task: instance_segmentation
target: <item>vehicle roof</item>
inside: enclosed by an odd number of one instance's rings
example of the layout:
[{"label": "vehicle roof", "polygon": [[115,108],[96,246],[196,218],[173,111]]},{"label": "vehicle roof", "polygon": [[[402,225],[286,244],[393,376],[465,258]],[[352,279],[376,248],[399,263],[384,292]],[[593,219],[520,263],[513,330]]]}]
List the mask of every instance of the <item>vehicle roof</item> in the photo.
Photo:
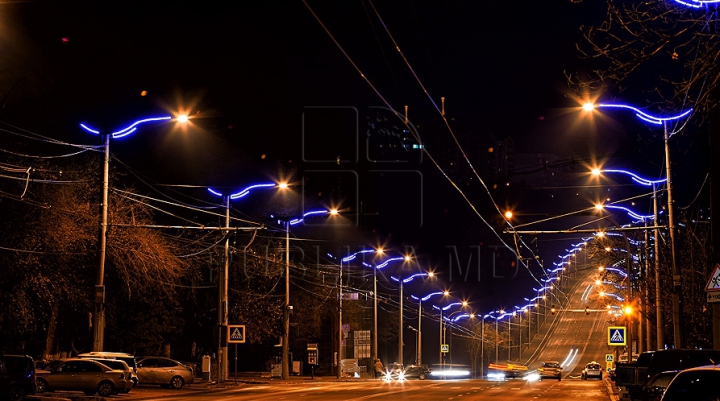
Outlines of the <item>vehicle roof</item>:
[{"label": "vehicle roof", "polygon": [[107,361],[107,362],[116,363],[121,363],[126,365],[129,367],[126,362],[120,359],[97,358],[96,358],[81,358],[79,359],[86,360],[93,360],[101,362],[101,363]]},{"label": "vehicle roof", "polygon": [[135,358],[139,361],[141,360],[153,358],[154,359],[163,359],[170,360],[174,361],[179,362],[179,361],[175,359],[162,356],[140,356],[142,357],[137,357]]},{"label": "vehicle roof", "polygon": [[[85,362],[92,361],[107,367],[107,368],[111,368],[110,366],[104,365],[101,360],[100,362],[97,358],[87,358],[72,357],[68,358],[61,358],[56,361],[62,362],[81,361]],[[110,369],[113,370],[118,370],[116,369]]]},{"label": "vehicle roof", "polygon": [[559,361],[544,361],[541,363],[548,363],[559,364]]},{"label": "vehicle roof", "polygon": [[680,373],[688,371],[693,371],[712,370],[720,370],[720,364],[718,365],[707,365],[696,367],[685,369],[680,372]]},{"label": "vehicle roof", "polygon": [[121,352],[114,352],[96,351],[92,351],[94,352],[90,352],[78,354],[79,358],[81,356],[99,356],[103,355],[122,356],[133,356],[132,354]]}]

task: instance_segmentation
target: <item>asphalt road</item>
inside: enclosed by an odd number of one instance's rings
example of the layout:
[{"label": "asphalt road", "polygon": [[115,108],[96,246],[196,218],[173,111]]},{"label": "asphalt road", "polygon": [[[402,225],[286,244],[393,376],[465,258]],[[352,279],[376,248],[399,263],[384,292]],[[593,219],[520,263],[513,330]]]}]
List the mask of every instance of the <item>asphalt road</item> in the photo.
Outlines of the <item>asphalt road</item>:
[{"label": "asphalt road", "polygon": [[[578,272],[577,281],[567,295],[570,301],[566,307],[558,310],[554,328],[547,333],[536,353],[530,357],[529,366],[531,370],[538,367],[541,361],[557,361],[563,364],[563,379],[578,376],[587,362],[596,361],[604,368],[606,367],[605,358],[607,354],[614,354],[616,348],[607,345],[608,314],[604,308],[600,308],[595,300],[598,290],[594,288],[595,275],[593,271]],[[589,315],[584,310],[589,305]]]},{"label": "asphalt road", "polygon": [[340,381],[325,381],[271,382],[267,383],[228,385],[219,388],[171,390],[163,389],[140,389],[131,393],[114,396],[108,399],[124,399],[128,401],[151,400],[161,399],[170,401],[189,400],[259,400],[267,401],[284,400],[390,400],[486,400],[490,398],[495,401],[534,400],[561,400],[606,401],[610,400],[606,381],[585,381],[570,378],[562,381],[548,380],[537,382],[527,382],[521,379],[516,379],[499,382],[482,380],[438,381],[410,381],[388,383],[380,380]]}]

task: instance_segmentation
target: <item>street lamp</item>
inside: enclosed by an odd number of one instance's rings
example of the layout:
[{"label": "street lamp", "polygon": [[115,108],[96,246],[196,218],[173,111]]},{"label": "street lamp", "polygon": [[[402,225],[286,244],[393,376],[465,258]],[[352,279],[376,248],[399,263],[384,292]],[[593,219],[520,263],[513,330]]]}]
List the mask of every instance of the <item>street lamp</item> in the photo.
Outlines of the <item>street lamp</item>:
[{"label": "street lamp", "polygon": [[[230,239],[228,235],[229,231],[225,230],[226,239],[224,249],[224,269],[218,278],[219,282],[218,287],[219,296],[218,315],[218,323],[219,333],[217,366],[218,364],[218,382],[224,382],[228,367],[227,343],[222,341],[223,335],[226,331],[228,323],[228,293],[229,249]],[[225,227],[230,228],[230,201],[243,198],[249,194],[253,189],[268,188],[287,188],[287,184],[263,183],[249,186],[239,191],[229,195],[225,195],[218,191],[211,188],[207,188],[208,192],[223,199],[223,204],[225,208]]]},{"label": "street lamp", "polygon": [[[474,313],[466,312],[462,310],[451,312],[451,313],[443,318],[447,322],[454,323],[464,318],[474,318]],[[444,334],[444,340],[447,344],[447,323],[445,323]],[[450,362],[452,365],[452,354],[450,354],[450,346],[448,352],[450,355]],[[453,325],[450,326],[451,331],[450,344],[452,341],[452,331]],[[463,307],[467,306],[466,301],[463,306]],[[454,318],[452,317],[458,314],[461,314]]]},{"label": "street lamp", "polygon": [[[446,290],[442,291],[434,292],[423,297],[417,297],[411,294],[411,298],[417,300],[419,305],[418,310],[418,330],[417,353],[417,364],[420,365],[422,364],[422,337],[421,332],[422,310],[422,302],[428,300],[432,297],[438,295],[449,296],[450,292]],[[435,275],[431,272],[427,275],[432,278]]]},{"label": "street lamp", "polygon": [[[105,289],[104,282],[107,239],[108,200],[109,182],[110,138],[118,139],[129,135],[137,131],[138,127],[144,124],[171,121],[173,116],[161,116],[159,117],[152,117],[138,120],[126,127],[117,131],[111,132],[105,132],[91,127],[85,123],[81,123],[80,126],[84,131],[96,135],[100,135],[104,143],[104,159],[102,193],[101,216],[99,231],[98,271],[97,272],[95,290],[95,306],[93,316],[93,351],[103,351],[104,347],[105,313]],[[177,121],[187,122],[187,116],[183,115],[177,117]]]},{"label": "street lamp", "polygon": [[670,122],[677,121],[688,116],[692,113],[693,109],[691,108],[677,115],[666,117],[660,117],[648,114],[637,108],[626,104],[616,104],[602,103],[595,105],[591,103],[587,103],[583,105],[583,109],[587,111],[591,111],[595,108],[617,108],[631,110],[640,119],[646,122],[656,125],[662,125],[664,130],[664,142],[667,186],[668,220],[668,227],[670,239],[671,255],[671,263],[673,279],[673,292],[672,296],[673,314],[673,323],[675,348],[682,348],[682,340],[680,300],[680,294],[682,289],[680,272],[677,263],[674,212],[673,213],[674,203],[672,193],[672,181],[670,151],[669,140],[670,135],[667,124]]},{"label": "street lamp", "polygon": [[[278,223],[284,224],[286,241],[285,251],[285,301],[283,311],[283,327],[282,350],[282,380],[289,380],[289,342],[290,320],[290,312],[293,308],[290,304],[290,259],[289,255],[290,251],[290,226],[296,225],[302,223],[307,217],[329,215],[333,216],[339,214],[336,209],[329,210],[323,209],[321,210],[309,211],[300,216],[286,216],[282,217],[276,216],[270,216],[278,219]],[[340,346],[338,343],[338,371],[340,368]]]},{"label": "street lamp", "polygon": [[[404,327],[403,323],[404,301],[404,293],[403,295],[404,284],[409,283],[419,277],[428,277],[431,273],[424,272],[422,273],[417,273],[405,278],[400,278],[393,276],[389,277],[393,280],[399,283],[399,291],[400,295],[399,306],[399,322],[398,345],[398,362],[404,365],[404,342],[403,335]],[[411,259],[410,255],[404,257],[405,262],[409,262]]]},{"label": "street lamp", "polygon": [[440,315],[439,324],[439,362],[444,364],[444,353],[442,347],[445,342],[444,331],[443,312],[446,311],[455,306],[468,307],[468,301],[463,301],[461,302],[455,302],[448,304],[443,307],[439,307],[433,304],[433,308],[439,310]]},{"label": "street lamp", "polygon": [[[638,184],[646,186],[652,186],[653,192],[653,219],[655,226],[653,233],[654,237],[654,278],[656,295],[661,293],[659,244],[658,240],[660,236],[657,222],[658,220],[658,209],[657,186],[666,182],[668,179],[651,180],[641,177],[634,173],[625,170],[607,169],[599,169],[597,168],[592,170],[592,175],[597,176],[607,173],[616,173],[628,175]],[[664,334],[663,330],[664,322],[661,298],[657,296],[655,301],[656,317],[656,340],[659,348],[664,342]],[[646,238],[646,245],[649,240],[649,234],[646,228],[645,234]],[[650,349],[650,334],[648,336],[648,349]],[[646,300],[647,298],[647,290],[650,285],[646,285]],[[646,320],[648,327],[650,327],[650,321]]]}]

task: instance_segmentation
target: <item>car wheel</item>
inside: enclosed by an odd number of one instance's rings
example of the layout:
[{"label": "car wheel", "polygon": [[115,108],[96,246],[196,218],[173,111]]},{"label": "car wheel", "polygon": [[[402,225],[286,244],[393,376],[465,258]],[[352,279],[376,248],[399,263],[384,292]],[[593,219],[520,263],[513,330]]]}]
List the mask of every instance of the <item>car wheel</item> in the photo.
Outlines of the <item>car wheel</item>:
[{"label": "car wheel", "polygon": [[43,379],[37,379],[36,384],[36,392],[39,393],[43,393],[50,390],[47,382]]},{"label": "car wheel", "polygon": [[558,381],[561,381],[561,376],[558,376]]},{"label": "car wheel", "polygon": [[179,376],[174,376],[170,381],[170,387],[174,389],[178,389],[182,388],[184,384],[184,380]]},{"label": "car wheel", "polygon": [[108,397],[113,394],[114,390],[114,386],[111,382],[107,381],[103,381],[98,385],[97,392],[101,397]]},{"label": "car wheel", "polygon": [[584,375],[581,376],[582,380],[587,380],[587,377]]},{"label": "car wheel", "polygon": [[420,373],[418,377],[421,380],[425,380],[426,376],[425,377],[425,373]]},{"label": "car wheel", "polygon": [[25,400],[26,395],[25,390],[21,387],[13,387],[8,391],[7,396],[8,401],[20,401]]}]

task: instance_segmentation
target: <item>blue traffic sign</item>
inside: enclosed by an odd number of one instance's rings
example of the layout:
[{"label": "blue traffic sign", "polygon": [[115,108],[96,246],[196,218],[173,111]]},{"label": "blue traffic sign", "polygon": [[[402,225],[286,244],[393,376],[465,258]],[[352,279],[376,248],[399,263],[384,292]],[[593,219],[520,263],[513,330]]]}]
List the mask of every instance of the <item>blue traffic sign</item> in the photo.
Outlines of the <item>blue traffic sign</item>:
[{"label": "blue traffic sign", "polygon": [[623,346],[627,345],[627,338],[626,340],[627,328],[624,326],[609,326],[608,329],[608,345],[613,346]]}]

